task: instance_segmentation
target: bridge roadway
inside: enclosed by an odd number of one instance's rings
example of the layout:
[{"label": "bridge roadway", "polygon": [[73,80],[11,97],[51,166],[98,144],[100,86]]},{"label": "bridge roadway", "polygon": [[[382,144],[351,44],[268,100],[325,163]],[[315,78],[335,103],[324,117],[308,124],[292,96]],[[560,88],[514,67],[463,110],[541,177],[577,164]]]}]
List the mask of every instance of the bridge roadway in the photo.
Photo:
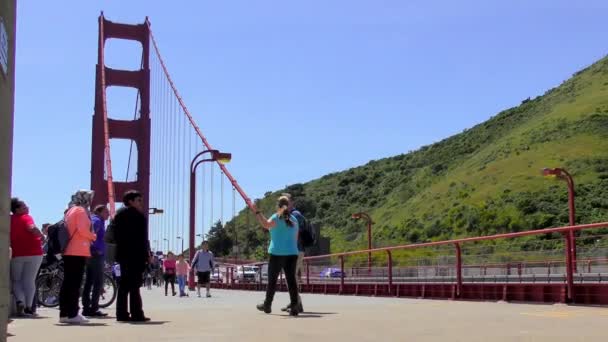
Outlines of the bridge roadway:
[{"label": "bridge roadway", "polygon": [[192,294],[189,298],[166,297],[156,288],[151,291],[142,290],[146,314],[154,319],[148,324],[130,324],[118,323],[113,319],[98,319],[85,326],[63,326],[58,324],[58,311],[54,309],[40,309],[40,319],[17,319],[8,326],[9,342],[30,342],[34,341],[55,342],[75,341],[86,342],[109,341],[113,342],[162,341],[196,342],[201,341],[282,341],[453,341],[607,341],[608,308],[567,306],[563,305],[538,305],[503,303],[445,301],[344,296],[302,295],[307,312],[295,319],[280,312],[279,307],[288,301],[286,293],[277,293],[273,315],[266,315],[256,310],[254,305],[262,299],[262,292],[214,290],[212,298],[198,298]]}]

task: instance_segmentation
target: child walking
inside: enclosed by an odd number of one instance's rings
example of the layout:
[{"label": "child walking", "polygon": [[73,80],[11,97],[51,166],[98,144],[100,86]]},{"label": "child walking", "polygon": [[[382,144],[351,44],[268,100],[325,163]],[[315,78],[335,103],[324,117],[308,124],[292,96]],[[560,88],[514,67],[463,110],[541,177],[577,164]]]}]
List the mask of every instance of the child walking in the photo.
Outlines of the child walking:
[{"label": "child walking", "polygon": [[168,294],[168,285],[171,284],[172,295],[175,296],[176,292],[174,287],[175,283],[176,271],[176,262],[174,254],[171,252],[167,252],[167,259],[163,263],[164,276],[165,286],[165,296],[169,295]]},{"label": "child walking", "polygon": [[184,256],[180,255],[176,264],[177,279],[179,287],[180,297],[183,297],[188,296],[186,292],[185,291],[187,276],[190,270],[190,266],[186,260],[184,260]]}]

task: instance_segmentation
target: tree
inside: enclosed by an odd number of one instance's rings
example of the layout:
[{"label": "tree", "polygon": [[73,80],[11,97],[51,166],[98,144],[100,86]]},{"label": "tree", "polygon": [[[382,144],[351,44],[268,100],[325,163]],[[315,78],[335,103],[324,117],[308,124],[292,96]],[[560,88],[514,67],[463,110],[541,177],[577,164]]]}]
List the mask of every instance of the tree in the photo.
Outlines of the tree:
[{"label": "tree", "polygon": [[217,256],[224,256],[229,255],[233,246],[233,240],[229,235],[227,231],[220,221],[217,221],[215,225],[211,228],[207,234],[207,239],[210,250]]}]

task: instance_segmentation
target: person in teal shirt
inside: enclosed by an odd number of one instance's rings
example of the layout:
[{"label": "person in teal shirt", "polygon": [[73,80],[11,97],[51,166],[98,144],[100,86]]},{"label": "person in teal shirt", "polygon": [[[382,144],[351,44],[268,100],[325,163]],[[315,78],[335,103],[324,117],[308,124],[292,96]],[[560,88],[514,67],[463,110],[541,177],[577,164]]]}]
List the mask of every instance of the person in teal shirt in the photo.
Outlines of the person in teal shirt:
[{"label": "person in teal shirt", "polygon": [[271,313],[272,302],[276,291],[276,283],[281,270],[284,271],[288,287],[290,298],[290,308],[295,308],[288,310],[290,315],[297,316],[299,312],[297,308],[298,302],[298,289],[296,279],[296,269],[298,254],[298,234],[299,230],[297,218],[290,214],[288,209],[289,199],[282,195],[277,202],[277,212],[267,219],[260,212],[256,212],[256,217],[262,226],[270,232],[270,242],[268,250],[269,255],[268,274],[268,283],[265,301],[261,304],[257,305],[257,309],[266,313]]}]

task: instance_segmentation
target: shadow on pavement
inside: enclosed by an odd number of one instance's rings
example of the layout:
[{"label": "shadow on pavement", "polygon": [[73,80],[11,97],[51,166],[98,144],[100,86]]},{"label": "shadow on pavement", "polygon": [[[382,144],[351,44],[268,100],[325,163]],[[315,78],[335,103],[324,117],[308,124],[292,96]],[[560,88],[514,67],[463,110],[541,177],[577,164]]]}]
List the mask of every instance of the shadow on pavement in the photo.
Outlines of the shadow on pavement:
[{"label": "shadow on pavement", "polygon": [[165,323],[169,323],[169,321],[150,321],[146,322],[125,322],[126,324],[137,325],[164,325]]},{"label": "shadow on pavement", "polygon": [[92,327],[109,326],[105,323],[92,323],[74,324],[56,323],[55,326],[70,327]]}]

